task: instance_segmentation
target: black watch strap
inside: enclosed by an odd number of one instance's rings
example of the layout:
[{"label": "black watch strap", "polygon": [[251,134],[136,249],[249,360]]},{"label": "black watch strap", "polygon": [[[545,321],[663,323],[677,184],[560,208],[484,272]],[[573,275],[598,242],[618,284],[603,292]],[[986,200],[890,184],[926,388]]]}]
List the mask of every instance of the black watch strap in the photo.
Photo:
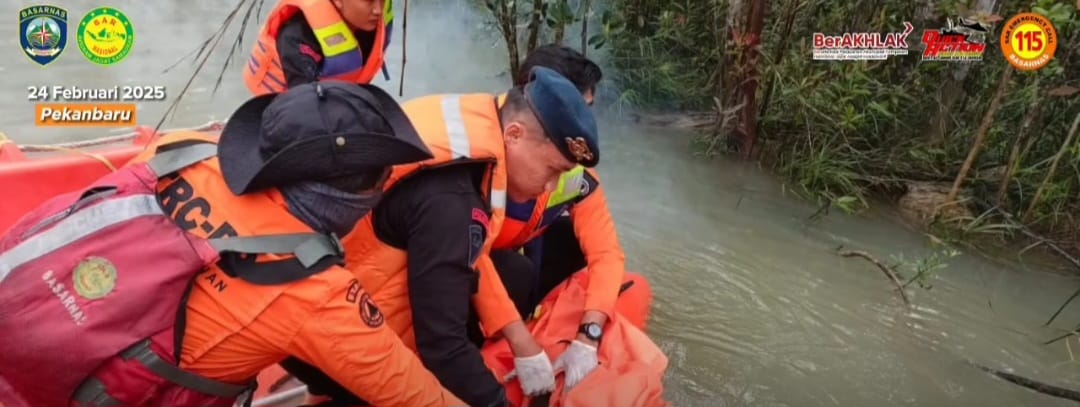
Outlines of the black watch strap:
[{"label": "black watch strap", "polygon": [[601,340],[603,332],[602,326],[600,324],[593,322],[588,323],[584,323],[579,326],[578,333],[584,334],[588,339],[598,342]]}]

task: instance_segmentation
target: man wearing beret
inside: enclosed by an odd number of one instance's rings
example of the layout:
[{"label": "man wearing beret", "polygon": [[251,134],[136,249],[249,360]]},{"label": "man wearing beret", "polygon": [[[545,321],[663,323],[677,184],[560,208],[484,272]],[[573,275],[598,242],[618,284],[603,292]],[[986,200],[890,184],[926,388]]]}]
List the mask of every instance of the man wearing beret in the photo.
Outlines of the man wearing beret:
[{"label": "man wearing beret", "polygon": [[[519,312],[524,318],[530,315],[546,294],[579,270],[585,269],[588,276],[585,309],[578,327],[579,333],[552,367],[565,369],[565,387],[572,388],[598,366],[597,348],[601,340],[606,322],[611,317],[625,274],[625,259],[596,169],[578,166],[562,175],[555,189],[527,201],[508,201],[506,219],[493,246],[491,257]],[[587,103],[591,104],[596,86],[602,76],[599,66],[574,49],[556,44],[540,46],[528,55],[521,67],[523,75],[515,75],[515,85],[523,85],[528,78],[527,73],[535,66],[548,67],[568,78],[582,94]]]},{"label": "man wearing beret", "polygon": [[[493,376],[467,332],[477,317],[486,336],[504,335],[515,354],[516,380],[526,394],[540,395],[554,390],[554,375],[551,360],[528,331],[488,255],[503,223],[507,200],[527,201],[553,189],[561,175],[577,166],[594,167],[599,159],[596,122],[580,93],[568,79],[547,68],[535,68],[527,85],[513,88],[503,97],[491,94],[448,94],[423,97],[403,103],[404,110],[434,157],[419,163],[395,166],[384,188],[386,194],[378,206],[343,240],[348,265],[382,311],[386,323],[419,353],[421,360],[445,388],[473,407],[499,407],[508,405],[502,379]],[[331,396],[338,404],[365,405],[320,373],[295,362],[288,370],[307,384],[312,393]]]}]

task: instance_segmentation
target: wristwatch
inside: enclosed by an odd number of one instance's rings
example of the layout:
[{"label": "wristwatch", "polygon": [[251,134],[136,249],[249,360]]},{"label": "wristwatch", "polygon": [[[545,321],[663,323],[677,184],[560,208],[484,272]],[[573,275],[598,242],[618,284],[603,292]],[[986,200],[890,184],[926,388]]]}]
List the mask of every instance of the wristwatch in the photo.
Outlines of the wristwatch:
[{"label": "wristwatch", "polygon": [[593,322],[581,324],[579,327],[578,333],[584,334],[587,338],[598,343],[601,339],[603,334],[602,326],[600,324]]}]

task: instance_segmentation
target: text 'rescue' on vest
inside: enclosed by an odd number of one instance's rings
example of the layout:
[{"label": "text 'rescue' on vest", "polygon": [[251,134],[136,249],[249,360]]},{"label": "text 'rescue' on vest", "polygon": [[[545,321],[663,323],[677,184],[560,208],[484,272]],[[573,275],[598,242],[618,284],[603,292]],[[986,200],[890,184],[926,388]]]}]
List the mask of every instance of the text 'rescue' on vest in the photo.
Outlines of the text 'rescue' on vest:
[{"label": "text 'rescue' on vest", "polygon": [[383,66],[386,47],[389,43],[391,25],[393,17],[391,0],[385,1],[383,22],[378,25],[374,44],[371,48],[371,55],[363,55],[358,41],[330,0],[280,0],[271,12],[262,28],[243,73],[245,85],[256,96],[271,93],[280,93],[287,89],[287,85],[277,48],[277,37],[281,26],[298,12],[302,13],[319,43],[324,57],[319,75],[320,79],[330,79],[365,84],[370,83]]},{"label": "text 'rescue' on vest", "polygon": [[236,263],[253,262],[264,253],[284,253],[298,264],[293,273],[263,274],[255,266],[231,268],[238,277],[263,285],[285,284],[325,270],[325,265],[339,263],[343,255],[338,240],[309,231],[258,236],[239,236],[223,227],[205,239],[185,231],[176,217],[158,193],[171,174],[213,158],[218,150],[213,142],[195,138],[187,142],[165,145],[148,161],[130,165],[107,175],[82,190],[54,197],[23,217],[0,240],[0,344],[0,405],[7,407],[88,407],[166,405],[177,407],[228,407],[253,386],[220,382],[178,368],[177,361],[187,292],[196,277],[229,254],[255,254]]},{"label": "text 'rescue' on vest", "polygon": [[[428,96],[405,102],[403,108],[434,157],[418,163],[395,166],[384,188],[387,192],[401,181],[428,169],[469,163],[486,165],[483,193],[490,210],[489,214],[473,214],[473,218],[487,218],[488,229],[482,251],[487,252],[497,236],[505,215],[507,180],[505,162],[505,149],[495,96],[488,94],[453,94]],[[372,217],[368,216],[342,241],[347,257],[347,267],[355,273],[360,281],[386,315],[387,323],[411,349],[416,349],[412,325],[412,316],[408,299],[406,252],[383,243],[376,238]]]}]

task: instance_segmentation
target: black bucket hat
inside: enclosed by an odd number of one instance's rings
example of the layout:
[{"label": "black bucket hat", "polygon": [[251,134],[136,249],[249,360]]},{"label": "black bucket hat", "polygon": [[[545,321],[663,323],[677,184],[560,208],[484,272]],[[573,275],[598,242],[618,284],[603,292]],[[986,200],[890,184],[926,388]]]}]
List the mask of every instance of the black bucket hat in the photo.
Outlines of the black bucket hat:
[{"label": "black bucket hat", "polygon": [[319,181],[371,174],[381,174],[385,167],[428,159],[433,156],[397,102],[383,90],[373,85],[362,85],[340,81],[321,81],[296,86],[283,93],[259,96],[247,101],[230,117],[219,140],[218,153],[222,174],[230,190],[237,195],[272,187],[278,187],[304,181]]}]

